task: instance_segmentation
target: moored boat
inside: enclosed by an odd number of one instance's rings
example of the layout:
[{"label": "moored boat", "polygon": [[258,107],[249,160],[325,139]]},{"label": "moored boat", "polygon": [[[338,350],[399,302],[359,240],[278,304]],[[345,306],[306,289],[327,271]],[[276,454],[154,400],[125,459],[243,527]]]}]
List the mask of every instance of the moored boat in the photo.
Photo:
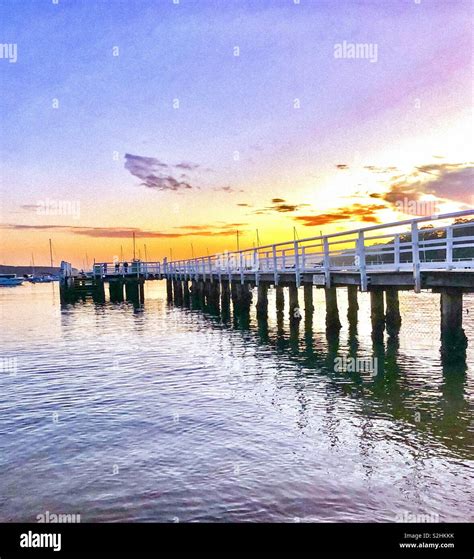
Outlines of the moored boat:
[{"label": "moored boat", "polygon": [[16,274],[0,274],[0,286],[15,286],[20,285],[23,283],[24,279],[16,276]]}]

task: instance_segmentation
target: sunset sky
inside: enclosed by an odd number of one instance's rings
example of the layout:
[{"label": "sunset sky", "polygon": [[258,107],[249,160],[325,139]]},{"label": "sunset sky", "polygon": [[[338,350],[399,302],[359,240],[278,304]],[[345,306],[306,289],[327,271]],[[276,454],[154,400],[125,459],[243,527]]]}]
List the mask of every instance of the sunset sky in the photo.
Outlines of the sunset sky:
[{"label": "sunset sky", "polygon": [[[300,238],[408,218],[402,206],[407,201],[435,203],[438,211],[454,211],[473,207],[472,39],[471,0],[299,0],[174,0],[28,0],[0,0],[1,44],[17,45],[16,61],[8,58],[4,47],[0,61],[0,187],[0,264],[29,264],[33,253],[37,264],[49,264],[48,238],[52,238],[56,265],[63,258],[82,268],[86,253],[89,260],[110,261],[123,250],[125,258],[131,258],[132,230],[136,231],[138,248],[147,245],[148,260],[160,260],[172,248],[174,257],[191,257],[191,242],[196,255],[236,248],[236,229],[240,231],[241,247],[253,246],[258,228],[261,244],[292,239],[294,226]],[[346,44],[368,44],[372,57],[339,59],[334,52],[345,40]]]}]

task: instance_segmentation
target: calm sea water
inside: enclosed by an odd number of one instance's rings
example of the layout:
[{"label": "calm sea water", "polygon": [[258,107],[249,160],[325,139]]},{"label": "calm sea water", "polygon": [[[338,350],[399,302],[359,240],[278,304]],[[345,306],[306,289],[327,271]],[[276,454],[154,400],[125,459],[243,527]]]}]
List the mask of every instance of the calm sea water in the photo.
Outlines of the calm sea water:
[{"label": "calm sea water", "polygon": [[[276,320],[274,292],[270,292],[269,324],[259,323],[252,312],[249,321],[233,320],[167,304],[163,284],[148,282],[144,308],[136,310],[131,304],[95,304],[91,301],[61,307],[57,283],[0,289],[1,330],[0,413],[0,521],[33,521],[43,512],[81,514],[81,521],[392,521],[424,514],[441,521],[473,521],[474,515],[473,492],[474,298],[466,295],[464,325],[470,343],[466,361],[444,370],[439,358],[439,295],[401,293],[403,323],[398,344],[372,347],[368,299],[361,294],[358,336],[349,335],[346,318],[346,293],[341,289],[338,296],[343,328],[337,341],[325,339],[323,294],[316,292],[314,320],[301,322],[298,329]],[[347,355],[374,356],[379,358],[378,374],[334,372],[334,357]]]}]

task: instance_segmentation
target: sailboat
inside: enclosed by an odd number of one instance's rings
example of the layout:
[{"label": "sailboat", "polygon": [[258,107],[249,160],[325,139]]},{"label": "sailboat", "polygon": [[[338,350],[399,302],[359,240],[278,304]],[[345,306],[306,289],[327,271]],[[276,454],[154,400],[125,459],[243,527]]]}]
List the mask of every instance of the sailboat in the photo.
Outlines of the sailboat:
[{"label": "sailboat", "polygon": [[[35,275],[34,257],[32,253],[32,276],[28,279],[32,283],[49,283],[60,279],[50,274]],[[52,244],[51,239],[49,239],[50,259],[50,263],[52,269],[53,267]]]},{"label": "sailboat", "polygon": [[0,286],[15,286],[20,285],[23,283],[24,279],[16,276],[16,274],[0,274]]}]

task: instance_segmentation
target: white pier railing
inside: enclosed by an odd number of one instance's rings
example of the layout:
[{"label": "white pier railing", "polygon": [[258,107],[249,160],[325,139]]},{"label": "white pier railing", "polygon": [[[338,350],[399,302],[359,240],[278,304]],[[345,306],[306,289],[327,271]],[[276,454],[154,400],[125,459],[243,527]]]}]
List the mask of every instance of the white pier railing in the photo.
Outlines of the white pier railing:
[{"label": "white pier railing", "polygon": [[270,274],[276,286],[282,276],[293,276],[296,284],[300,285],[303,274],[312,274],[313,283],[329,287],[333,271],[359,274],[361,290],[365,291],[368,287],[368,274],[376,272],[413,272],[415,292],[421,289],[421,272],[430,270],[474,272],[474,209],[408,220],[327,235],[289,241],[247,249],[189,259],[158,262],[144,262],[140,261],[101,263],[94,265],[93,274],[105,277],[121,276],[128,277],[135,275],[146,278],[205,279],[209,278],[251,280],[258,283],[260,276]]},{"label": "white pier railing", "polygon": [[255,278],[256,284],[262,274],[271,274],[276,285],[282,275],[293,275],[299,287],[303,274],[313,274],[313,282],[330,287],[331,272],[350,272],[359,274],[361,290],[366,291],[368,286],[368,272],[413,272],[415,292],[421,289],[421,272],[431,270],[455,271],[460,270],[474,272],[474,209],[464,211],[413,219],[327,235],[295,240],[219,254],[169,262],[165,258],[161,267],[161,274],[166,277],[185,279],[216,277],[229,280],[237,275],[243,281]]},{"label": "white pier railing", "polygon": [[116,262],[98,263],[94,264],[92,272],[94,276],[111,277],[117,276],[118,277],[129,277],[133,276],[149,278],[161,277],[163,269],[161,262],[145,262],[138,260],[133,260],[129,262]]}]

